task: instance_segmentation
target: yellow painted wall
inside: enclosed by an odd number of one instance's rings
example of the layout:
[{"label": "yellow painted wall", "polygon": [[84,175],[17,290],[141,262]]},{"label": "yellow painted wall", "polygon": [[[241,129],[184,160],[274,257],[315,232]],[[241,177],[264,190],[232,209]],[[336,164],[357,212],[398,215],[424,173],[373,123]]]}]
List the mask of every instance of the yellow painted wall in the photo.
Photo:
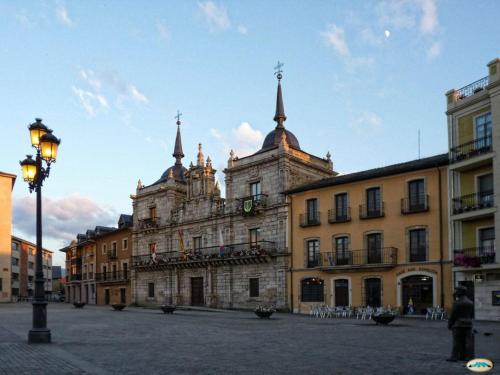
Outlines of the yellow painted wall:
[{"label": "yellow painted wall", "polygon": [[488,173],[492,173],[492,165],[487,165],[476,169],[463,172],[460,173],[460,186],[461,196],[465,195],[472,194],[476,192],[476,186],[475,188],[476,180],[476,176],[481,175]]},{"label": "yellow painted wall", "polygon": [[476,234],[477,232],[477,228],[482,227],[494,226],[494,221],[493,217],[489,218],[470,221],[466,221],[462,222],[462,242],[463,248],[472,248],[477,246],[477,238]]},{"label": "yellow painted wall", "polygon": [[[451,305],[451,264],[448,248],[447,167],[441,167],[441,225],[442,231],[440,235],[439,194],[439,185],[438,170],[435,168],[410,172],[398,175],[377,178],[293,194],[288,198],[291,202],[290,239],[289,243],[292,253],[292,269],[291,284],[293,296],[293,310],[306,309],[308,304],[300,303],[300,280],[309,277],[319,277],[326,281],[326,303],[331,304],[332,284],[331,279],[344,275],[351,277],[352,303],[356,307],[362,304],[361,286],[363,278],[376,275],[383,277],[383,304],[395,306],[397,302],[397,284],[396,279],[398,272],[411,272],[426,269],[435,272],[437,304],[441,304],[440,285],[442,275],[444,284],[443,292],[446,306]],[[374,230],[383,232],[383,247],[398,247],[397,261],[399,266],[374,272],[369,269],[353,269],[332,273],[306,268],[305,243],[308,238],[319,238],[321,253],[331,252],[333,248],[333,236],[340,234],[350,234],[350,250],[365,249],[365,233]],[[419,178],[424,178],[426,182],[426,191],[429,196],[429,212],[401,215],[401,199],[407,197],[407,182]],[[427,262],[409,263],[407,251],[407,229],[414,226],[426,226],[428,230],[428,248],[429,253]],[[365,189],[374,186],[381,186],[381,198],[385,205],[385,217],[381,218],[363,220],[359,218],[359,205],[365,204]],[[334,194],[347,191],[352,220],[347,223],[328,224],[328,210],[334,207]],[[321,225],[303,228],[299,226],[300,215],[306,211],[306,199],[317,198],[321,219]],[[441,243],[443,254],[443,276],[439,265]]]},{"label": "yellow painted wall", "polygon": [[474,140],[474,117],[479,115],[490,111],[489,105],[488,107],[459,118],[458,121],[458,144],[463,144],[468,142]]},{"label": "yellow painted wall", "polygon": [[2,280],[2,288],[0,291],[0,302],[10,302],[11,298],[11,247],[12,225],[12,191],[15,179],[16,176],[0,172],[0,277]]}]

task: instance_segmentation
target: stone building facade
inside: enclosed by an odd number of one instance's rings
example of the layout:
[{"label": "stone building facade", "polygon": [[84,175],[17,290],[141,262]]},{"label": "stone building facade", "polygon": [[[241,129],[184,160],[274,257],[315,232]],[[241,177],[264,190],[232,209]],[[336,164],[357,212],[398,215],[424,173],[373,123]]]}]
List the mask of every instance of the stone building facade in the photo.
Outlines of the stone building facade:
[{"label": "stone building facade", "polygon": [[205,159],[200,143],[196,163],[186,168],[182,165],[183,155],[179,120],[174,151],[175,164],[166,170],[158,181],[146,187],[139,181],[133,200],[133,249],[132,302],[141,305],[159,305],[163,304],[198,305],[222,308],[252,309],[260,304],[274,305],[281,309],[288,309],[287,277],[289,252],[287,244],[288,212],[287,204],[282,192],[303,183],[335,175],[330,157],[320,158],[301,150],[298,139],[284,127],[285,116],[279,75],[275,116],[276,126],[265,138],[262,148],[251,156],[239,158],[231,151],[225,171],[226,197],[221,196],[210,157]]}]

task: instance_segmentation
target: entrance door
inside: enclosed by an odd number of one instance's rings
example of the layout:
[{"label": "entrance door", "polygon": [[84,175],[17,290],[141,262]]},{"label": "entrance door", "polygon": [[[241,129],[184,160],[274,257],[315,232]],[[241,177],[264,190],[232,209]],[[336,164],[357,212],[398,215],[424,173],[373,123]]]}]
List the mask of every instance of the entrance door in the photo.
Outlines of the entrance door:
[{"label": "entrance door", "polygon": [[[474,304],[475,293],[474,292],[474,285],[473,281],[460,281],[458,282],[460,286],[464,286],[467,290],[466,295],[472,302]],[[474,313],[475,309],[473,311],[473,316],[474,318]]]},{"label": "entrance door", "polygon": [[124,288],[120,288],[120,303],[125,304],[126,304],[126,289]]},{"label": "entrance door", "polygon": [[111,290],[107,289],[105,291],[105,304],[108,304],[106,305],[110,304],[110,291]]},{"label": "entrance door", "polygon": [[427,313],[427,308],[433,307],[433,280],[430,276],[422,275],[414,275],[401,279],[403,296],[402,300],[405,314],[411,313],[423,315]]},{"label": "entrance door", "polygon": [[198,277],[194,278],[191,278],[191,305],[196,306],[203,306],[204,304],[204,294],[203,277]]},{"label": "entrance door", "polygon": [[369,278],[365,280],[365,302],[366,306],[375,307],[381,307],[381,279],[377,278]]},{"label": "entrance door", "polygon": [[349,299],[348,280],[346,279],[338,279],[334,281],[335,301],[335,306],[349,306]]}]

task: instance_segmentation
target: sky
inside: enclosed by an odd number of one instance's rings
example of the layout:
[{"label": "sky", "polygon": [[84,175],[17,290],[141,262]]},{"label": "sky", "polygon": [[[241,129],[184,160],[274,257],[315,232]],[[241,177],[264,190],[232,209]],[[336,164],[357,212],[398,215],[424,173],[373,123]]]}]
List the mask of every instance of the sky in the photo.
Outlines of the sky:
[{"label": "sky", "polygon": [[[116,225],[120,213],[132,213],[130,194],[134,194],[139,178],[145,186],[155,182],[174,161],[172,157],[176,130],[174,117],[178,109],[183,113],[181,127],[185,166],[196,159],[198,143],[202,143],[205,157],[210,156],[222,186],[224,181],[223,173],[231,148],[241,157],[260,149],[265,135],[274,128],[276,81],[273,70],[278,60],[284,62],[282,83],[287,129],[295,133],[303,150],[323,158],[330,151],[336,172],[349,173],[419,158],[418,131],[421,157],[447,152],[447,136],[445,91],[466,85],[487,75],[486,63],[499,56],[500,1],[407,0],[381,1],[116,1],[0,1],[0,127],[2,143],[0,171],[20,174],[19,160],[32,153],[27,127],[38,116],[62,139],[59,155],[43,188],[44,246],[55,252],[54,264],[65,264],[63,254],[58,251],[79,233],[99,225]],[[35,241],[34,199],[20,175],[13,190],[13,234]]]}]

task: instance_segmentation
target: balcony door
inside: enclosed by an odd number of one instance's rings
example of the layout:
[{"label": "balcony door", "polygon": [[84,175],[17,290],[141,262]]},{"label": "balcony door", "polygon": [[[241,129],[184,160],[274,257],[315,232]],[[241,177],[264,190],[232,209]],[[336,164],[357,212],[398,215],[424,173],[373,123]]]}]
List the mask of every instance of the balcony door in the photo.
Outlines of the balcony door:
[{"label": "balcony door", "polygon": [[479,116],[475,118],[475,137],[478,142],[478,148],[482,148],[491,146],[492,138],[492,128],[491,113],[486,113],[485,115]]},{"label": "balcony door", "polygon": [[372,264],[381,263],[382,242],[382,238],[381,233],[375,233],[367,235],[367,263]]},{"label": "balcony door", "polygon": [[381,203],[380,188],[376,187],[375,188],[371,188],[366,190],[366,192],[367,212],[366,213],[368,217],[375,216],[379,216],[381,211]]},{"label": "balcony door", "polygon": [[479,255],[487,254],[490,253],[494,253],[495,249],[494,247],[495,235],[494,227],[491,227],[487,228],[482,228],[478,230],[478,239]]},{"label": "balcony door", "polygon": [[423,178],[418,180],[411,181],[408,183],[409,203],[409,210],[420,210],[425,208],[425,186]]},{"label": "balcony door", "polygon": [[347,236],[342,236],[344,237],[339,237],[335,238],[335,245],[336,265],[346,265],[350,264],[350,256],[348,247],[349,245],[349,240]]},{"label": "balcony door", "polygon": [[307,201],[307,222],[308,224],[312,224],[316,222],[317,220],[317,213],[318,209],[317,204],[317,199],[310,199],[308,200]]},{"label": "balcony door", "polygon": [[484,207],[493,207],[493,175],[492,173],[480,176],[477,177],[477,184],[478,196],[479,204]]},{"label": "balcony door", "polygon": [[348,209],[347,204],[347,193],[343,193],[335,195],[335,215],[336,221],[343,221],[347,220]]}]

